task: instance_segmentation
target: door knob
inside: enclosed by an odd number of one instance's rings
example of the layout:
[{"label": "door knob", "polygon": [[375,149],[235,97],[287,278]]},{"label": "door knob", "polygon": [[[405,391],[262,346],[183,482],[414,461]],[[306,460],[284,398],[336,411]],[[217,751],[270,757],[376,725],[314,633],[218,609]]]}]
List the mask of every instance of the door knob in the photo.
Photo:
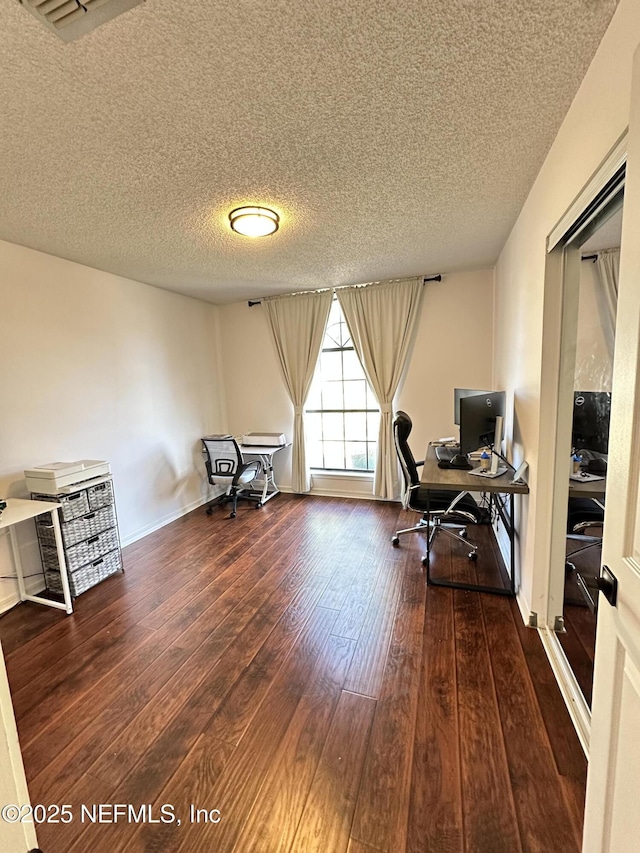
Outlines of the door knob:
[{"label": "door knob", "polygon": [[602,565],[600,576],[597,579],[597,584],[598,588],[613,607],[616,607],[618,581],[614,574],[611,571],[607,565]]}]

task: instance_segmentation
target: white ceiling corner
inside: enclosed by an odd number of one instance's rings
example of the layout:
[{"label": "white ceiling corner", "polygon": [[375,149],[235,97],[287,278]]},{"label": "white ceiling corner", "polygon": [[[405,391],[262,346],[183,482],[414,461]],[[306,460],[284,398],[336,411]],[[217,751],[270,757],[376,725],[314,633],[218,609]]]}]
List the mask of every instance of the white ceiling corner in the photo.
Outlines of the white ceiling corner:
[{"label": "white ceiling corner", "polygon": [[[63,44],[15,1],[0,9],[0,94],[5,118],[0,127],[0,238],[218,304],[293,290],[487,266],[495,261],[615,10],[615,0],[359,0],[289,0],[186,3],[176,0],[148,0],[71,43]],[[265,204],[280,213],[281,227],[274,236],[252,242],[229,231],[227,212],[243,203]]]}]

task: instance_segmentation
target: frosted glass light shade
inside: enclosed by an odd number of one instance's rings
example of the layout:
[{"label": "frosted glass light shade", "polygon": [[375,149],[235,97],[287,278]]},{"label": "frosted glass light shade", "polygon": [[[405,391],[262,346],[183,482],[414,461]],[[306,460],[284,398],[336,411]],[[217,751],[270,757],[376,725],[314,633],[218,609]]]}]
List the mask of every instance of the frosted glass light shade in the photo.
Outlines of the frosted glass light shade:
[{"label": "frosted glass light shade", "polygon": [[269,235],[275,232],[279,226],[279,218],[278,214],[268,208],[249,206],[235,209],[229,215],[230,224],[232,229],[238,233],[250,237],[260,237]]}]

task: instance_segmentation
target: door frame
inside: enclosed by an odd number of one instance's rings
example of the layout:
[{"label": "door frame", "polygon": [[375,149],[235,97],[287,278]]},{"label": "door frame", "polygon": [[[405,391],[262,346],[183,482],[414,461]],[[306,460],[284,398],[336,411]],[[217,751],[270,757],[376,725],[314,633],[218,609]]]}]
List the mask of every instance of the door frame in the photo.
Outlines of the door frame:
[{"label": "door frame", "polygon": [[545,269],[540,390],[539,448],[537,478],[536,531],[534,535],[534,574],[544,616],[538,631],[585,754],[588,759],[591,723],[591,713],[557,636],[563,629],[564,576],[552,567],[564,564],[566,546],[565,527],[557,521],[560,516],[565,516],[569,489],[568,471],[569,461],[565,449],[570,443],[572,424],[572,400],[575,368],[580,279],[581,252],[576,243],[568,242],[572,236],[584,229],[600,210],[597,202],[627,163],[627,131],[625,130],[573,202],[567,209],[547,238]]}]

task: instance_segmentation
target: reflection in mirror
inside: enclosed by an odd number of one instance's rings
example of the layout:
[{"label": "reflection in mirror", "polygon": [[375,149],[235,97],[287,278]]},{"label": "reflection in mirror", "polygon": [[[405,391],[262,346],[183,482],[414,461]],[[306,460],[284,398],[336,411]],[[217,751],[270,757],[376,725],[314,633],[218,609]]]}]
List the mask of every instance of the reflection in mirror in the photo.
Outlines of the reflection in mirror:
[{"label": "reflection in mirror", "polygon": [[606,477],[611,386],[614,353],[622,210],[620,206],[581,246],[581,262],[574,384],[572,446],[567,464],[570,478],[567,524],[564,600],[563,612],[565,632],[558,635],[567,658],[589,706],[591,701],[598,595],[596,583],[601,563],[601,546],[605,509]]}]

